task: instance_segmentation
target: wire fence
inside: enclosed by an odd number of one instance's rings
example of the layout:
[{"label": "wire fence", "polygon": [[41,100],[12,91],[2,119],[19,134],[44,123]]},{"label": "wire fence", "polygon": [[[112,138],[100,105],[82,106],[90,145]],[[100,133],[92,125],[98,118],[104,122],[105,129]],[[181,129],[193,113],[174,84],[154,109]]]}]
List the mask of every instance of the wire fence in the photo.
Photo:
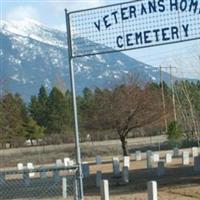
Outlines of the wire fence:
[{"label": "wire fence", "polygon": [[18,199],[22,200],[43,199],[66,199],[72,200],[70,199],[77,200],[76,179],[77,166],[71,167],[51,167],[45,168],[41,167],[30,170],[31,169],[25,169],[21,170],[13,169],[5,170],[0,172],[0,199],[13,199],[11,200]]}]

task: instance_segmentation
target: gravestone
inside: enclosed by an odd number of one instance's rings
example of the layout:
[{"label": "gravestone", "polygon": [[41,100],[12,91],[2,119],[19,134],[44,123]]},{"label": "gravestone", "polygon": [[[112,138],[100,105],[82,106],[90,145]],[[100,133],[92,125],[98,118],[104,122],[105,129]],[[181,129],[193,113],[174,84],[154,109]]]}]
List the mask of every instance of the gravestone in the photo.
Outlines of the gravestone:
[{"label": "gravestone", "polygon": [[148,152],[150,153],[147,153],[147,168],[149,169],[153,168],[153,156],[152,152]]},{"label": "gravestone", "polygon": [[158,200],[157,187],[157,182],[155,181],[151,181],[147,183],[148,198],[148,200]]},{"label": "gravestone", "polygon": [[129,183],[129,168],[126,166],[124,166],[122,172],[122,179],[123,183]]},{"label": "gravestone", "polygon": [[170,153],[166,153],[165,158],[165,162],[167,163],[171,163],[172,161],[172,154]]},{"label": "gravestone", "polygon": [[72,160],[69,161],[69,166],[73,166],[74,165],[74,161]]},{"label": "gravestone", "polygon": [[173,156],[176,157],[180,156],[180,152],[179,147],[178,149],[177,147],[173,149]]},{"label": "gravestone", "polygon": [[192,156],[193,158],[198,156],[199,155],[198,148],[199,147],[192,147]]},{"label": "gravestone", "polygon": [[83,178],[85,178],[89,177],[90,173],[89,165],[88,162],[83,162],[82,164],[82,168]]},{"label": "gravestone", "polygon": [[64,159],[64,166],[67,166],[65,167],[69,166],[69,163],[70,159],[71,158],[67,157],[65,158]]},{"label": "gravestone", "polygon": [[62,179],[62,190],[63,198],[66,199],[67,197],[67,179],[68,178],[64,177]]},{"label": "gravestone", "polygon": [[196,156],[194,159],[194,171],[196,172],[200,172],[200,156]]},{"label": "gravestone", "polygon": [[101,183],[100,191],[101,195],[101,200],[109,200],[109,184],[108,180],[102,180]]},{"label": "gravestone", "polygon": [[96,187],[99,188],[101,183],[102,177],[102,172],[101,171],[97,171],[96,174]]},{"label": "gravestone", "polygon": [[23,170],[24,168],[23,163],[18,163],[17,166],[18,171],[19,170]]},{"label": "gravestone", "polygon": [[138,161],[142,160],[142,155],[141,151],[136,151],[135,154],[135,160]]},{"label": "gravestone", "polygon": [[[34,168],[33,163],[29,162],[28,164],[27,162],[27,168],[31,170],[35,169]],[[32,171],[30,174],[29,172],[29,177],[34,177],[35,175],[34,171],[33,173]]]},{"label": "gravestone", "polygon": [[56,166],[59,167],[63,166],[63,163],[61,159],[57,159],[56,162]]},{"label": "gravestone", "polygon": [[165,162],[163,161],[160,161],[158,162],[157,173],[158,176],[163,176],[165,173]]},{"label": "gravestone", "polygon": [[159,154],[158,153],[154,153],[153,156],[153,160],[154,162],[158,162],[160,159]]},{"label": "gravestone", "polygon": [[102,163],[102,160],[100,155],[97,155],[96,158],[96,164],[98,165]]},{"label": "gravestone", "polygon": [[124,160],[123,164],[125,164],[122,166],[127,167],[129,168],[130,166],[130,157],[128,156],[124,156]]},{"label": "gravestone", "polygon": [[120,165],[119,158],[117,157],[113,157],[112,161],[113,169],[113,173],[114,177],[119,177],[120,175]]},{"label": "gravestone", "polygon": [[189,152],[188,151],[184,151],[183,153],[182,151],[182,165],[189,165]]}]

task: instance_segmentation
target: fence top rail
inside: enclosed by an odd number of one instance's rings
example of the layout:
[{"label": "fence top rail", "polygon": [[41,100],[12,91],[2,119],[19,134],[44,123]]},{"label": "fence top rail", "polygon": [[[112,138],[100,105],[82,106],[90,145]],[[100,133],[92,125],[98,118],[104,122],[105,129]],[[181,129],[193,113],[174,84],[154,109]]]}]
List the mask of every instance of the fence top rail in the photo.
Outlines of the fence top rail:
[{"label": "fence top rail", "polygon": [[21,170],[15,169],[0,170],[0,174],[21,174],[26,173],[37,172],[35,173],[39,172],[43,172],[56,171],[66,170],[69,171],[67,170],[72,170],[76,171],[78,168],[78,166],[76,165],[72,165],[74,166],[59,166],[43,167],[36,167],[32,169],[28,169],[27,167]]}]

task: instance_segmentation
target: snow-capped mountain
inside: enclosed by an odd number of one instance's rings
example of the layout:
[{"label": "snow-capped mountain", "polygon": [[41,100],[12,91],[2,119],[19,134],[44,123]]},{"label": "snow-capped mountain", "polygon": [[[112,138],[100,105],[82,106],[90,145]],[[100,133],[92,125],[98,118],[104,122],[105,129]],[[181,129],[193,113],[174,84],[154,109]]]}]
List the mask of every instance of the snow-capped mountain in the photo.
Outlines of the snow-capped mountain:
[{"label": "snow-capped mountain", "polygon": [[[0,33],[0,71],[1,69],[0,77],[2,89],[6,91],[18,92],[27,100],[33,95],[37,93],[39,88],[42,84],[49,89],[56,85],[69,88],[69,74],[67,50],[66,33],[61,31],[50,28],[30,19],[27,19],[21,22],[17,22],[9,23],[1,20]],[[159,81],[159,71],[158,69],[129,57],[120,52],[116,53],[79,58],[74,59],[74,66],[77,90],[79,95],[85,86],[90,88],[101,87],[109,87],[114,80],[118,80],[122,77],[129,73],[133,73],[140,74],[144,79],[148,80]],[[162,73],[164,78],[166,81],[170,76],[166,73]],[[82,38],[75,38],[82,41],[80,42],[93,42]],[[76,48],[80,48],[77,45]]]}]

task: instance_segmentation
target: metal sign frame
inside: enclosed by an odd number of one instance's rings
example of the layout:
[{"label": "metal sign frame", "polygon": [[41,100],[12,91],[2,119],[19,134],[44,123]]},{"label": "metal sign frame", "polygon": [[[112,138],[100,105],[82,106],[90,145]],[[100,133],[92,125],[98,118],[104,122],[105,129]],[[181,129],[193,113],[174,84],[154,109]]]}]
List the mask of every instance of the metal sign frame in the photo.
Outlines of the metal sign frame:
[{"label": "metal sign frame", "polygon": [[74,56],[73,54],[72,39],[71,34],[70,15],[71,15],[75,13],[79,13],[81,12],[93,10],[115,6],[131,3],[143,1],[141,0],[134,0],[122,3],[112,4],[107,6],[103,6],[95,8],[81,10],[69,12],[68,13],[66,8],[65,10],[66,24],[67,32],[68,52],[70,75],[71,87],[73,104],[74,118],[75,137],[76,151],[76,163],[78,167],[77,174],[77,178],[78,186],[77,184],[78,194],[78,200],[84,200],[83,187],[83,183],[82,178],[83,178],[82,174],[81,157],[80,147],[80,143],[79,138],[80,140],[78,124],[77,109],[76,96],[75,83],[74,72],[73,59],[81,57],[91,56],[99,54],[105,54],[131,50],[159,46],[184,42],[200,39],[200,36],[196,38],[192,39],[182,40],[180,41],[166,42],[162,44],[156,44],[138,47],[132,47],[134,48],[116,50],[112,49],[108,51],[101,52],[95,53],[89,53],[87,54]]},{"label": "metal sign frame", "polygon": [[[151,44],[143,46],[128,48],[128,49],[125,47],[121,49],[112,49],[101,52],[93,53],[85,53],[82,55],[73,55],[73,50],[72,53],[72,58],[76,58],[88,56],[93,56],[99,54],[116,53],[114,52],[128,51],[138,49],[153,47],[161,46],[166,45],[180,43],[189,41],[198,40],[200,39],[200,36],[198,37],[186,39],[182,39],[177,41],[171,41],[160,44]],[[74,14],[82,13],[83,12],[90,11],[107,8],[117,6],[121,6],[127,4],[142,2],[145,0],[131,0],[133,1],[129,1],[121,3],[112,4],[104,6],[102,6],[94,8],[85,9],[74,11],[68,13],[69,17],[69,21],[70,20],[70,16]],[[178,8],[178,14],[180,12]],[[72,34],[71,31],[70,29],[70,34]],[[179,21],[180,19],[182,17],[179,17]],[[200,23],[197,24],[200,26]],[[179,0],[177,1],[179,4]],[[197,5],[200,5],[200,1],[199,4]],[[189,0],[185,0],[187,1]],[[121,23],[123,23],[122,21]],[[111,46],[110,48],[112,48]],[[124,35],[124,32],[123,33]]]}]

